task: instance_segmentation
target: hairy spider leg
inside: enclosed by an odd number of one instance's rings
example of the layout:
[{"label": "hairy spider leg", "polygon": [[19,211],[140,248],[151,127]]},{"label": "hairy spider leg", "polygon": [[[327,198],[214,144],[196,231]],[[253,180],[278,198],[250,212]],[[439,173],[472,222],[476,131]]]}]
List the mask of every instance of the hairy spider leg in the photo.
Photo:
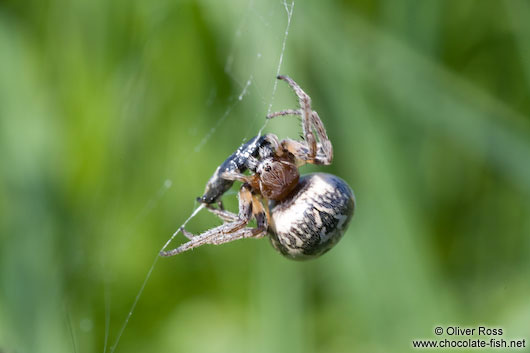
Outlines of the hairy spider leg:
[{"label": "hairy spider leg", "polygon": [[226,234],[222,234],[219,236],[211,239],[210,244],[218,245],[237,240],[247,238],[260,238],[266,235],[268,226],[268,218],[265,210],[262,204],[256,195],[252,195],[252,215],[256,218],[257,222],[257,227],[255,228],[246,227],[239,230],[235,232]]},{"label": "hairy spider leg", "polygon": [[[206,209],[218,217],[224,222],[234,222],[238,220],[238,215],[232,212],[225,210],[221,202],[219,200],[218,205],[219,209],[214,207],[210,204],[205,204]],[[189,232],[184,229],[180,229],[185,237],[191,240],[195,235]]]},{"label": "hairy spider leg", "polygon": [[213,228],[199,235],[194,235],[183,228],[181,229],[183,233],[190,241],[173,250],[166,252],[162,256],[172,256],[205,244],[209,244],[210,238],[223,233],[230,233],[238,230],[245,226],[250,221],[252,214],[252,195],[249,187],[243,185],[240,190],[239,195],[239,214],[237,220],[233,222],[224,224],[215,228]]},{"label": "hairy spider leg", "polygon": [[286,81],[293,90],[297,96],[299,100],[300,108],[302,119],[302,126],[305,140],[309,148],[311,158],[315,156],[317,150],[316,139],[312,131],[311,120],[312,113],[311,104],[311,98],[301,88],[294,80],[287,76],[281,75],[276,78]]},{"label": "hairy spider leg", "polygon": [[317,151],[317,155],[315,157],[316,164],[320,164],[327,165],[331,164],[333,157],[333,148],[331,142],[328,137],[324,126],[317,112],[313,110],[311,117],[312,123],[318,136],[319,140]]},{"label": "hairy spider leg", "polygon": [[238,214],[222,209],[218,208],[214,208],[214,207],[210,205],[206,205],[207,210],[219,217],[219,218],[225,222],[235,222],[238,218]]},{"label": "hairy spider leg", "polygon": [[299,109],[296,110],[292,109],[286,109],[281,111],[272,113],[267,115],[266,118],[269,119],[280,116],[293,115],[301,116],[302,115],[302,111]]},{"label": "hairy spider leg", "polygon": [[[265,212],[260,202],[250,191],[250,185],[244,184],[241,188],[239,194],[239,213],[236,220],[222,225],[195,236],[183,228],[181,229],[183,233],[190,241],[172,250],[160,253],[161,256],[173,256],[206,244],[213,244],[217,245],[243,238],[254,237],[262,237],[266,232],[268,226]],[[258,228],[245,228],[252,216],[256,217],[258,224]]]},{"label": "hairy spider leg", "polygon": [[[281,145],[295,156],[299,160],[298,165],[302,165],[306,163],[327,165],[331,164],[333,157],[333,150],[331,142],[328,137],[324,126],[317,112],[311,110],[311,99],[300,87],[294,80],[287,76],[278,76],[278,78],[287,82],[294,91],[298,97],[301,108],[297,110],[289,109],[267,115],[268,120],[277,116],[294,115],[298,115],[302,117],[302,125],[305,142],[301,142],[290,139],[282,140]],[[316,132],[318,137],[318,143],[313,133],[313,128]]]}]

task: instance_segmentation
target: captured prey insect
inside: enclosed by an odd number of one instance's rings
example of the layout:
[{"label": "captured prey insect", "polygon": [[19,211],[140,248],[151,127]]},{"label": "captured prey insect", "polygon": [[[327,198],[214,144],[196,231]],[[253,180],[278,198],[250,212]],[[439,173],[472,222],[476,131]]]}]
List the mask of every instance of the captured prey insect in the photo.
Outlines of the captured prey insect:
[{"label": "captured prey insect", "polygon": [[[277,78],[286,81],[296,94],[299,100],[300,108],[295,110],[289,109],[267,115],[267,119],[287,115],[296,115],[301,116],[304,140],[300,141],[289,139],[280,140],[273,134],[257,136],[242,145],[218,167],[206,185],[204,194],[197,199],[211,212],[224,221],[223,225],[210,229],[199,235],[193,235],[181,227],[182,232],[190,240],[177,248],[159,253],[162,256],[172,256],[205,244],[221,244],[244,238],[261,238],[268,234],[275,249],[288,258],[300,260],[318,257],[333,247],[342,237],[353,215],[355,204],[354,194],[346,182],[335,175],[323,173],[313,173],[300,176],[298,168],[305,164],[330,165],[333,158],[333,149],[322,122],[317,113],[311,109],[311,98],[288,76],[278,76]],[[239,192],[239,213],[235,214],[224,209],[220,198],[233,184],[235,180],[243,183]],[[254,229],[247,226],[253,217],[258,225]],[[243,174],[248,170],[250,175]]]}]

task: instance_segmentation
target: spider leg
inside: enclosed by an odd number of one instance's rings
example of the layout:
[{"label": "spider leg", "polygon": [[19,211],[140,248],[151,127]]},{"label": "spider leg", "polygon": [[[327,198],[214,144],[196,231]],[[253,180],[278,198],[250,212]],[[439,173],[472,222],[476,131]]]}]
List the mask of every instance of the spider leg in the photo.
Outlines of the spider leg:
[{"label": "spider leg", "polygon": [[221,175],[223,179],[230,180],[235,180],[243,182],[245,186],[245,184],[250,185],[255,189],[259,189],[259,178],[260,177],[255,174],[251,175],[246,175],[236,172],[226,172]]},{"label": "spider leg", "polygon": [[317,144],[317,153],[315,157],[315,164],[319,164],[328,165],[332,163],[333,157],[333,148],[331,142],[328,137],[324,126],[317,112],[313,110],[311,117],[311,121],[314,128],[318,136],[319,141]]},{"label": "spider leg", "polygon": [[297,166],[301,166],[307,163],[313,164],[324,165],[330,165],[333,157],[333,152],[332,148],[331,143],[317,143],[317,154],[314,156],[311,155],[310,149],[305,142],[298,141],[290,139],[282,140],[281,145],[284,149],[291,153],[295,156]]},{"label": "spider leg", "polygon": [[271,119],[275,117],[289,115],[298,115],[298,116],[302,115],[302,111],[300,109],[296,110],[292,109],[288,109],[272,113],[266,116],[267,119]]},{"label": "spider leg", "polygon": [[191,240],[196,236],[190,232],[189,232],[183,227],[182,226],[179,230],[184,236],[190,240]]},{"label": "spider leg", "polygon": [[[232,212],[228,211],[223,208],[216,208],[211,205],[207,204],[205,205],[206,209],[218,217],[224,222],[234,222],[238,220],[238,215]],[[183,228],[179,229],[185,237],[191,240],[191,239],[195,237],[195,235]],[[221,205],[218,207],[222,207],[222,203]]]},{"label": "spider leg", "polygon": [[230,171],[232,172],[224,172],[221,176],[223,179],[235,181],[240,181],[245,183],[249,183],[251,180],[251,176],[248,176],[241,173]]},{"label": "spider leg", "polygon": [[226,234],[222,234],[217,237],[211,238],[209,244],[219,245],[230,242],[236,240],[247,238],[260,238],[266,235],[268,226],[268,220],[265,208],[263,206],[256,196],[253,196],[252,201],[252,212],[257,221],[257,227],[255,228],[246,227],[239,230],[235,232]]},{"label": "spider leg", "polygon": [[266,228],[244,228],[234,233],[224,234],[219,237],[213,239],[207,244],[219,245],[237,240],[247,238],[260,238],[266,235]]},{"label": "spider leg", "polygon": [[294,155],[296,162],[297,166],[301,166],[307,163],[311,163],[312,157],[311,159],[309,148],[306,143],[302,141],[298,141],[287,138],[287,139],[281,141],[281,145],[283,149]]},{"label": "spider leg", "polygon": [[252,200],[253,204],[252,211],[255,218],[257,222],[257,228],[254,229],[260,229],[264,231],[268,230],[269,218],[270,220],[268,206],[265,200],[265,207],[257,196],[254,194]]},{"label": "spider leg", "polygon": [[311,108],[311,98],[301,88],[294,80],[287,76],[280,75],[276,78],[286,81],[293,90],[299,99],[300,109],[302,120],[302,126],[305,140],[309,148],[311,160],[316,155],[317,151],[317,142],[312,130],[312,121],[311,117],[313,112]]},{"label": "spider leg", "polygon": [[[196,236],[182,229],[183,234],[191,240],[177,248],[169,251],[164,251],[160,252],[160,256],[173,256],[186,251],[193,249],[202,245],[211,243],[217,241],[216,239],[226,239],[225,235],[232,233],[237,233],[248,224],[253,214],[252,209],[253,204],[255,204],[254,197],[251,192],[249,184],[244,184],[241,188],[239,194],[239,213],[237,219],[231,223],[227,223],[209,230],[201,234]],[[223,242],[231,241],[230,239]]]},{"label": "spider leg", "polygon": [[207,210],[217,216],[222,220],[226,222],[234,222],[238,219],[238,215],[232,212],[219,208],[215,208],[210,205],[206,205]]},{"label": "spider leg", "polygon": [[[281,112],[270,114],[267,118],[291,114],[301,115],[302,119],[302,125],[305,142],[300,142],[292,140],[286,140],[282,141],[282,145],[297,157],[301,161],[297,164],[303,164],[307,163],[328,165],[331,164],[333,157],[333,149],[323,124],[317,112],[313,111],[311,107],[311,99],[300,87],[294,80],[286,76],[278,76],[278,78],[287,82],[294,91],[298,97],[301,109],[297,110],[286,110]],[[313,130],[318,137],[318,142],[315,136]]]}]

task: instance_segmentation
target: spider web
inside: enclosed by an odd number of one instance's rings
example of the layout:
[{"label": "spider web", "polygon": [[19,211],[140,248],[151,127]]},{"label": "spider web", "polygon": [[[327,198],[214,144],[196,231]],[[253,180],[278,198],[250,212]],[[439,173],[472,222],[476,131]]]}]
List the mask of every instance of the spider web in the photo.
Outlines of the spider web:
[{"label": "spider web", "polygon": [[[198,142],[184,164],[190,160],[192,155],[199,153],[211,140],[218,130],[232,115],[235,108],[242,103],[250,95],[257,95],[264,109],[259,116],[264,117],[263,112],[271,113],[278,82],[276,78],[281,71],[295,3],[294,0],[284,0],[280,3],[264,1],[258,3],[254,0],[249,0],[245,12],[240,16],[241,20],[234,33],[230,51],[227,57],[224,69],[226,75],[236,84],[240,87],[240,91],[230,97],[227,108],[212,127]],[[263,69],[266,56],[258,46],[251,55],[252,58],[245,58],[241,52],[239,44],[245,41],[254,42],[251,31],[270,31],[274,30],[271,19],[279,16],[278,12],[284,11],[281,15],[284,20],[284,30],[280,33],[281,43],[278,54],[276,50],[268,58],[271,63],[276,62],[270,69]],[[108,284],[104,283],[105,309],[105,319],[104,352],[114,353],[118,346],[139,301],[160,257],[157,253],[143,281],[112,345],[109,348],[110,315],[111,305]],[[147,216],[160,201],[172,185],[172,180],[167,178],[156,193],[141,210],[136,218],[136,222]],[[164,251],[178,234],[180,230],[204,208],[202,204],[194,208],[191,214],[169,238],[159,251]],[[269,99],[266,99],[260,86],[261,80],[272,82],[272,91]],[[258,131],[258,135],[262,134],[268,123],[266,119],[262,118],[263,123]],[[209,106],[215,97],[215,90],[206,104]],[[260,72],[264,72],[264,79],[260,78]],[[244,135],[246,139],[251,130]],[[214,2],[205,5],[213,5]],[[276,55],[275,61],[272,55]]]}]

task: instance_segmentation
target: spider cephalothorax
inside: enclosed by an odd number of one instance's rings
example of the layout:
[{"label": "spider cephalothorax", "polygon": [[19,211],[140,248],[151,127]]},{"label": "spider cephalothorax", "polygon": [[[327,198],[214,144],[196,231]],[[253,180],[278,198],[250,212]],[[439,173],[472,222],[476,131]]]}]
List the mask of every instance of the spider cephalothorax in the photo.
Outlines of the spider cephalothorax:
[{"label": "spider cephalothorax", "polygon": [[[273,246],[285,256],[295,259],[305,259],[322,255],[340,240],[353,214],[355,205],[354,195],[347,183],[334,175],[322,173],[314,173],[300,177],[298,167],[307,163],[329,165],[333,157],[333,150],[325,129],[317,113],[311,109],[310,97],[288,76],[277,76],[286,81],[298,96],[301,108],[296,110],[286,110],[268,115],[268,119],[285,115],[299,115],[302,119],[304,141],[286,139],[281,141],[273,134],[255,137],[242,145],[218,167],[206,186],[204,194],[197,199],[226,223],[196,236],[182,229],[183,233],[190,241],[173,250],[161,253],[162,256],[171,256],[205,244],[220,244],[243,238],[260,238],[269,233]],[[243,183],[239,192],[239,214],[224,210],[220,199],[236,180]],[[251,228],[246,226],[252,218],[256,218],[257,228]],[[250,174],[244,175],[247,170]]]}]

